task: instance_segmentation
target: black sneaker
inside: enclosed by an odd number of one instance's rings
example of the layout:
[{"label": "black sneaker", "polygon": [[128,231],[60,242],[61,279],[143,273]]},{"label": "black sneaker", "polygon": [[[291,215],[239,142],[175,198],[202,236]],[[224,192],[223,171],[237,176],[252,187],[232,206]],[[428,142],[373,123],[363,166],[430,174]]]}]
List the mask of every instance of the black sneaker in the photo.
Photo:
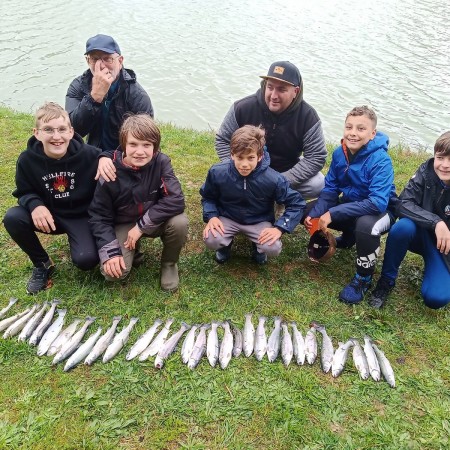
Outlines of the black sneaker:
[{"label": "black sneaker", "polygon": [[389,295],[395,286],[395,281],[392,281],[385,277],[381,276],[378,281],[376,286],[372,293],[371,297],[368,302],[370,306],[374,308],[379,309],[383,307],[386,302]]},{"label": "black sneaker", "polygon": [[36,294],[41,291],[50,288],[52,285],[51,275],[54,273],[55,267],[51,261],[46,268],[47,264],[43,266],[33,268],[32,274],[27,284],[26,290],[28,294],[32,295]]},{"label": "black sneaker", "polygon": [[261,253],[257,251],[257,247],[255,243],[252,242],[252,255],[251,257],[253,261],[260,265],[266,264],[267,262],[267,256],[265,253]]},{"label": "black sneaker", "polygon": [[233,244],[232,240],[231,243],[227,246],[221,248],[216,251],[215,255],[215,259],[217,263],[222,264],[229,260],[231,257],[231,248]]}]

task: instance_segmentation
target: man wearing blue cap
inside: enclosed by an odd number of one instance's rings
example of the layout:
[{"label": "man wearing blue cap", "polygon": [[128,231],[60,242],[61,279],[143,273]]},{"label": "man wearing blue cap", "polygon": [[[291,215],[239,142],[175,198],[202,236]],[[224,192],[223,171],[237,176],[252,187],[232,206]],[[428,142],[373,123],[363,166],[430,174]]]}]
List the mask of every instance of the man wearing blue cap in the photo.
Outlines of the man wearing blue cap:
[{"label": "man wearing blue cap", "polygon": [[215,148],[220,160],[230,158],[230,139],[234,132],[239,128],[245,125],[261,126],[265,130],[267,150],[270,156],[270,166],[285,176],[290,183],[291,188],[300,192],[305,199],[317,198],[324,186],[324,177],[321,171],[325,163],[327,152],[320,120],[315,110],[303,100],[303,84],[300,72],[296,66],[288,61],[278,61],[271,65],[267,74],[262,77],[261,88],[254,94],[237,101],[232,106],[225,117],[216,135]]},{"label": "man wearing blue cap", "polygon": [[72,125],[76,132],[83,136],[88,136],[88,143],[104,150],[115,150],[119,144],[118,137],[120,128],[127,113],[146,113],[153,117],[153,108],[149,96],[137,81],[134,71],[123,68],[123,57],[116,41],[110,36],[99,34],[87,40],[85,54],[89,69],[70,83],[66,96],[65,108],[69,114]]}]

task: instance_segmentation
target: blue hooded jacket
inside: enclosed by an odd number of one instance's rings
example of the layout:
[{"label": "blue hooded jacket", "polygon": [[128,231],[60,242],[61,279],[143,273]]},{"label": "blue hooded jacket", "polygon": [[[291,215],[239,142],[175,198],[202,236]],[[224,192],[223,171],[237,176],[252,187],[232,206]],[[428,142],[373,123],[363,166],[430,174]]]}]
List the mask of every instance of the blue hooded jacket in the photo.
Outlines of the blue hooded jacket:
[{"label": "blue hooded jacket", "polygon": [[391,160],[387,152],[389,141],[388,137],[381,132],[377,132],[374,138],[358,151],[350,164],[347,154],[347,150],[343,144],[337,148],[333,153],[331,165],[325,179],[325,186],[309,215],[314,219],[329,211],[333,221],[341,221],[365,215],[377,215],[386,211],[391,200],[395,201],[397,197],[394,182],[394,172]]},{"label": "blue hooded jacket", "polygon": [[[299,223],[303,214],[306,203],[300,194],[289,187],[289,183],[284,176],[269,167],[270,157],[265,150],[264,156],[253,171],[246,178],[239,174],[232,160],[228,160],[214,165],[209,170],[207,178],[200,191],[202,197],[203,219],[206,224],[211,218],[221,216],[226,217],[238,223],[249,225],[267,221],[284,232],[291,233]],[[274,202],[285,205],[285,212],[274,224]]]}]

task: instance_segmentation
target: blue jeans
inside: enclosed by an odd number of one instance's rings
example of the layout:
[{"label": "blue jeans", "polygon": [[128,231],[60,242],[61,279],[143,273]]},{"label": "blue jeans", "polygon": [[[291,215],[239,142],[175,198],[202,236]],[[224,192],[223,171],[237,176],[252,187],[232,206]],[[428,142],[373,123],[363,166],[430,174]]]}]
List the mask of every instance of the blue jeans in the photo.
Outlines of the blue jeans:
[{"label": "blue jeans", "polygon": [[441,254],[433,241],[429,230],[419,227],[411,220],[407,218],[402,218],[392,226],[387,239],[386,248],[381,275],[393,281],[397,278],[400,265],[405,257],[408,250],[422,256],[424,261],[424,274],[422,284],[421,292],[425,305],[436,310],[446,305],[450,302],[450,273],[445,263]]}]

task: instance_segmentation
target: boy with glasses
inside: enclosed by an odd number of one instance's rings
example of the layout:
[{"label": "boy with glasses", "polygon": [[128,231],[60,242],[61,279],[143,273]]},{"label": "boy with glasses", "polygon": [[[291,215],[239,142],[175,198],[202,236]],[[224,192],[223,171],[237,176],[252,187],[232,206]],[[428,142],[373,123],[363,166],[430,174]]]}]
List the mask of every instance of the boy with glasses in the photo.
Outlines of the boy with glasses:
[{"label": "boy with glasses", "polygon": [[83,142],[82,138],[73,131],[67,111],[55,103],[47,103],[37,110],[33,136],[29,139],[26,150],[19,156],[16,167],[16,188],[13,194],[18,200],[19,205],[9,209],[3,220],[6,229],[12,238],[28,256],[34,265],[32,275],[27,285],[27,293],[34,294],[51,286],[51,276],[55,268],[54,264],[37,237],[36,232],[51,234],[67,234],[73,263],[82,270],[91,270],[99,262],[95,242],[89,229],[87,210],[95,190],[95,177],[100,150]]}]

